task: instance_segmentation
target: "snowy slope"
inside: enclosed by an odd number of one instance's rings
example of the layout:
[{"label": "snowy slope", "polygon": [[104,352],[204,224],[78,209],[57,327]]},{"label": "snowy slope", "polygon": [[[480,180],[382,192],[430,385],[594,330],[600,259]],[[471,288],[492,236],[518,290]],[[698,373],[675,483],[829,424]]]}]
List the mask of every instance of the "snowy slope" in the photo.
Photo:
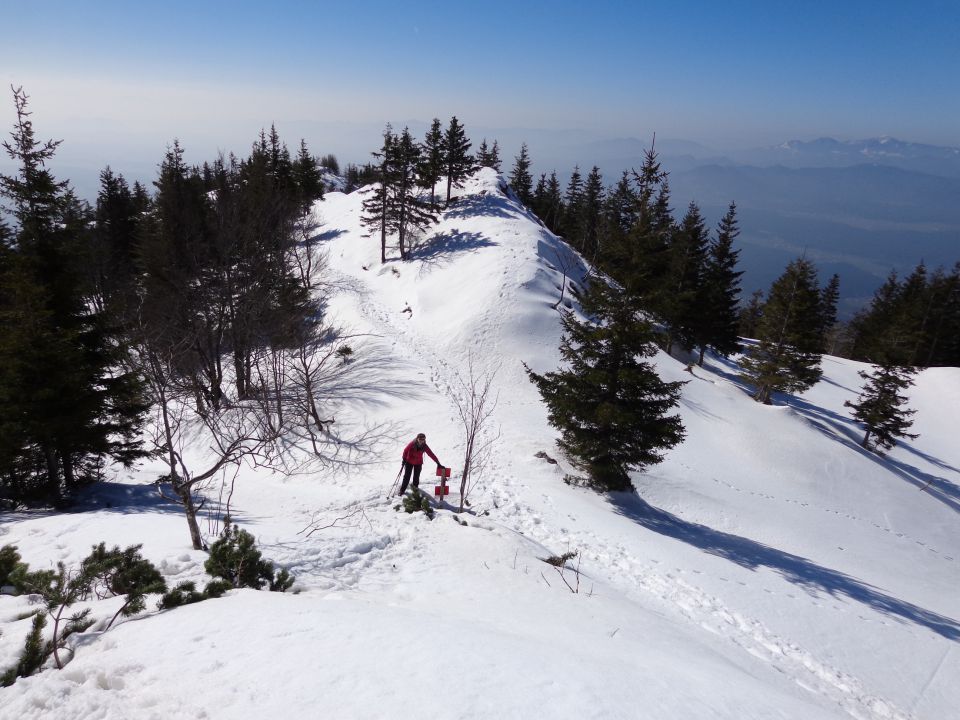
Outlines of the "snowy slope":
[{"label": "snowy slope", "polygon": [[[881,461],[863,452],[843,401],[857,395],[860,364],[826,357],[824,381],[805,395],[768,408],[755,404],[738,384],[733,363],[712,359],[692,376],[673,358],[657,358],[663,377],[686,381],[681,410],[688,437],[661,465],[635,478],[640,495],[607,498],[563,484],[568,467],[534,457],[539,450],[557,456],[546,413],[521,364],[543,371],[557,366],[561,267],[579,284],[586,269],[578,257],[508,196],[495,172],[481,169],[406,262],[379,263],[378,239],[366,237],[359,222],[362,193],[330,193],[315,209],[337,291],[330,312],[359,335],[358,352],[376,352],[388,368],[392,392],[337,411],[337,422],[392,422],[398,432],[377,462],[352,471],[284,477],[246,471],[238,479],[233,503],[236,520],[258,536],[266,555],[297,574],[297,596],[238,591],[222,599],[142,618],[77,638],[77,655],[64,671],[48,670],[0,692],[0,718],[159,718],[297,716],[485,718],[863,718],[949,719],[960,705],[960,592],[960,449],[957,444],[960,369],[933,369],[920,374],[911,397],[920,436]],[[80,559],[94,542],[139,543],[172,582],[201,577],[204,554],[190,550],[184,520],[143,486],[163,470],[149,465],[94,490],[84,511],[65,515],[18,515],[0,520],[0,544],[14,543],[35,567]],[[435,521],[395,512],[387,492],[398,468],[401,445],[422,430],[442,461],[457,470],[462,447],[452,394],[470,359],[477,367],[497,367],[496,453],[477,482],[465,528],[442,510]],[[30,622],[18,620],[29,599],[0,597],[0,668],[11,664]],[[556,571],[538,559],[569,550],[581,551],[580,594],[571,594]],[[114,600],[96,606],[97,617],[110,615]],[[337,523],[307,537],[307,525]]]}]

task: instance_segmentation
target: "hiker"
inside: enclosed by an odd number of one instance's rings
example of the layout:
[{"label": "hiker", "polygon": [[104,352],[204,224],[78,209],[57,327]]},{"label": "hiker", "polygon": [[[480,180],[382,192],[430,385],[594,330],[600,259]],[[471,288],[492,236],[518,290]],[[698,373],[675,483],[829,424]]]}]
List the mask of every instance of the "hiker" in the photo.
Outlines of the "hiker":
[{"label": "hiker", "polygon": [[406,490],[412,474],[413,478],[412,485],[413,490],[418,489],[420,475],[422,467],[424,453],[430,456],[437,464],[438,468],[444,467],[439,461],[436,456],[426,443],[426,437],[424,433],[420,433],[405,448],[402,456],[403,468],[403,478],[401,487],[398,495],[402,496]]}]

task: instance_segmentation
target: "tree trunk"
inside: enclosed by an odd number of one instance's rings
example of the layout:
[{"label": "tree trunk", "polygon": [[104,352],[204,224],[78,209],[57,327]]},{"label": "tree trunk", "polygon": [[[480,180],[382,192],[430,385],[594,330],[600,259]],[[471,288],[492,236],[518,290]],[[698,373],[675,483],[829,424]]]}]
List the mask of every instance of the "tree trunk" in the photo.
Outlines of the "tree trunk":
[{"label": "tree trunk", "polygon": [[185,484],[177,491],[180,497],[184,507],[189,530],[193,547],[196,550],[204,550],[205,548],[197,521],[196,512],[196,507],[193,502],[190,486]]},{"label": "tree trunk", "polygon": [[74,469],[70,453],[67,451],[61,451],[60,455],[65,484],[69,491],[75,484],[76,480],[74,476]]},{"label": "tree trunk", "polygon": [[866,432],[861,444],[865,449],[869,450],[869,439],[871,435],[871,431],[868,429]]},{"label": "tree trunk", "polygon": [[52,445],[47,445],[45,449],[45,453],[47,469],[47,483],[52,497],[60,497],[60,480],[59,465],[57,461],[56,453]]},{"label": "tree trunk", "polygon": [[705,349],[702,345],[699,349],[699,353],[698,366],[702,367],[703,365],[704,357],[705,353]]}]

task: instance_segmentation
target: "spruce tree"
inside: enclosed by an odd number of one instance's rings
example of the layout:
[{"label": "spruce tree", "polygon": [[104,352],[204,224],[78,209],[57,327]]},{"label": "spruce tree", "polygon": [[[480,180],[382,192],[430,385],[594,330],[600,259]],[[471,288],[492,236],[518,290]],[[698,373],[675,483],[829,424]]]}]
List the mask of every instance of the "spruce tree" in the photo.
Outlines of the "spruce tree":
[{"label": "spruce tree", "polygon": [[702,309],[706,301],[704,275],[709,238],[705,222],[697,205],[691,202],[683,219],[671,235],[667,252],[668,261],[665,292],[658,311],[667,331],[665,344],[668,354],[672,352],[674,343],[679,343],[687,352],[702,342],[705,334],[705,317]]},{"label": "spruce tree", "polygon": [[698,338],[699,354],[699,365],[703,363],[705,349],[709,347],[721,356],[729,356],[739,350],[739,311],[740,277],[744,274],[736,269],[740,250],[734,249],[733,244],[739,234],[735,203],[731,203],[727,212],[718,225],[715,239],[710,243],[704,267],[704,299],[700,311],[702,320],[699,326],[702,333]]},{"label": "spruce tree", "polygon": [[908,438],[915,439],[918,435],[907,432],[912,423],[911,417],[916,411],[904,408],[907,401],[905,392],[913,383],[912,376],[916,371],[912,368],[890,365],[876,365],[872,375],[864,370],[858,373],[866,382],[857,402],[845,401],[844,405],[853,409],[853,417],[867,427],[861,444],[864,448],[882,454],[896,445],[896,438]]},{"label": "spruce tree", "polygon": [[139,222],[145,207],[139,207],[123,175],[114,174],[108,166],[100,175],[101,186],[97,199],[90,262],[90,271],[93,284],[93,299],[99,311],[109,308],[115,313],[123,314],[127,306],[131,303],[136,282],[136,241]]},{"label": "spruce tree", "polygon": [[430,202],[431,208],[436,208],[435,187],[445,172],[445,140],[441,122],[438,118],[434,118],[430,128],[425,136],[418,170],[418,181],[420,186],[430,190]]},{"label": "spruce tree", "polygon": [[564,194],[564,204],[561,228],[563,237],[578,251],[583,252],[582,242],[578,232],[580,223],[582,208],[583,186],[582,178],[578,164],[572,172]]},{"label": "spruce tree", "polygon": [[495,138],[490,151],[489,162],[489,166],[496,170],[498,173],[502,171],[502,164],[498,142]]},{"label": "spruce tree", "polygon": [[531,209],[542,221],[543,210],[546,204],[546,188],[547,182],[545,173],[541,173],[538,179],[532,194]]},{"label": "spruce tree", "polygon": [[615,234],[607,238],[605,245],[606,266],[611,275],[623,286],[626,293],[636,298],[645,311],[659,318],[671,293],[669,286],[670,241],[675,225],[671,214],[669,189],[666,172],[662,171],[656,152],[652,148],[646,152],[641,172],[634,172],[635,196],[633,223],[625,237],[620,238]]},{"label": "spruce tree", "polygon": [[837,322],[837,309],[840,293],[840,282],[839,275],[833,274],[827,284],[821,291],[821,324],[822,346],[824,352],[826,352],[828,347],[830,334]]},{"label": "spruce tree", "polygon": [[746,338],[755,339],[759,333],[760,322],[763,314],[764,296],[764,292],[758,289],[753,292],[746,304],[739,308],[737,325],[737,329],[740,336]]},{"label": "spruce tree", "polygon": [[469,153],[471,145],[465,134],[464,126],[453,116],[450,121],[443,138],[444,171],[447,178],[446,204],[449,205],[452,188],[462,188],[466,178],[474,168],[474,159]]},{"label": "spruce tree", "polygon": [[624,171],[617,183],[607,194],[603,208],[602,227],[603,247],[598,259],[598,265],[610,274],[614,273],[617,259],[623,257],[627,244],[627,236],[637,219],[637,199],[629,172]]},{"label": "spruce tree", "polygon": [[362,222],[370,233],[376,232],[380,235],[381,263],[386,263],[386,241],[389,219],[390,204],[389,200],[395,181],[395,137],[391,127],[388,123],[383,134],[383,143],[380,150],[371,154],[377,160],[376,167],[376,185],[371,193],[363,202]]},{"label": "spruce tree", "polygon": [[5,437],[0,444],[0,474],[12,492],[33,487],[53,499],[83,480],[94,479],[103,460],[108,457],[128,465],[141,455],[139,433],[145,410],[139,378],[123,369],[127,349],[92,302],[93,285],[85,265],[91,253],[93,212],[77,199],[65,182],[57,182],[48,167],[60,143],[52,141],[41,143],[35,139],[26,93],[15,88],[14,97],[17,118],[10,140],[2,143],[17,170],[11,175],[0,174],[0,198],[15,220],[15,228],[7,233],[0,271],[0,414]]},{"label": "spruce tree", "polygon": [[530,171],[531,164],[526,143],[522,143],[520,154],[516,156],[514,166],[510,173],[509,182],[520,201],[525,205],[530,205],[532,198],[532,177]]},{"label": "spruce tree", "polygon": [[595,264],[600,251],[600,235],[602,211],[605,191],[602,176],[597,166],[593,166],[585,181],[584,186],[578,228],[578,233],[584,254]]},{"label": "spruce tree", "polygon": [[297,198],[299,202],[301,213],[307,213],[315,202],[323,197],[323,184],[321,166],[315,157],[310,153],[305,140],[301,139],[299,151],[292,163],[292,178],[297,191]]},{"label": "spruce tree", "polygon": [[560,348],[565,368],[540,375],[527,368],[528,375],[540,392],[549,411],[549,422],[562,433],[558,444],[576,466],[586,473],[589,484],[599,491],[624,491],[632,487],[628,472],[661,462],[664,451],[682,441],[685,433],[679,416],[667,414],[678,404],[682,382],[662,382],[647,359],[657,354],[651,326],[619,293],[598,279],[580,299],[582,308],[593,320],[580,322],[572,312],[565,313],[562,320],[564,333]]},{"label": "spruce tree", "polygon": [[407,259],[410,233],[424,228],[436,219],[432,212],[432,205],[421,200],[417,192],[416,171],[420,163],[420,148],[414,141],[408,128],[404,128],[394,144],[394,185],[388,199],[388,227],[397,234],[401,259]]},{"label": "spruce tree", "polygon": [[485,136],[480,143],[476,157],[477,165],[480,167],[491,167],[491,155]]},{"label": "spruce tree", "polygon": [[756,387],[754,398],[759,402],[771,404],[773,392],[798,392],[808,389],[818,382],[822,374],[820,367],[822,349],[820,292],[817,281],[816,269],[810,261],[803,257],[790,263],[780,277],[771,285],[758,328],[758,343],[748,348],[741,363],[741,376]]}]

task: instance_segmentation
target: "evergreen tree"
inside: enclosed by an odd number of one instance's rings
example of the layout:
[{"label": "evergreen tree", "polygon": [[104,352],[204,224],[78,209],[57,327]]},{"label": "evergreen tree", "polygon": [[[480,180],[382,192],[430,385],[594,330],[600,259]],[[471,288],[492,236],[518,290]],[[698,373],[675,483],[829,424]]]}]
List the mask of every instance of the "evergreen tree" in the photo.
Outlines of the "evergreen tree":
[{"label": "evergreen tree", "polygon": [[439,182],[445,171],[445,139],[440,119],[434,118],[430,128],[425,137],[418,169],[417,168],[420,186],[430,190],[430,202],[431,208],[436,208],[435,189],[436,183]]},{"label": "evergreen tree", "polygon": [[519,155],[515,157],[515,163],[510,175],[509,182],[514,191],[521,202],[526,205],[530,205],[532,198],[532,177],[530,173],[530,160],[526,143],[523,143]]},{"label": "evergreen tree", "polygon": [[305,140],[301,139],[300,147],[297,156],[293,161],[291,171],[294,184],[297,189],[297,196],[302,214],[308,212],[314,203],[323,197],[323,184],[321,166],[315,157],[311,155],[306,144]]},{"label": "evergreen tree", "polygon": [[763,291],[758,289],[753,292],[748,302],[739,309],[738,318],[738,332],[741,337],[753,339],[758,337],[760,324],[763,315],[764,297]]},{"label": "evergreen tree", "polygon": [[541,173],[532,194],[531,208],[536,215],[542,220],[542,213],[546,202],[547,182],[545,173]]},{"label": "evergreen tree", "polygon": [[100,175],[101,186],[97,199],[90,262],[91,280],[93,284],[93,300],[98,310],[105,310],[109,305],[115,314],[123,314],[127,305],[131,302],[136,283],[136,254],[135,250],[138,225],[145,206],[138,205],[142,200],[135,199],[123,175],[115,175],[108,166]]},{"label": "evergreen tree", "polygon": [[83,266],[91,252],[93,213],[73,195],[65,182],[57,182],[48,168],[59,142],[35,140],[27,97],[21,89],[13,90],[17,118],[10,140],[2,143],[17,170],[11,175],[0,174],[0,197],[15,220],[14,230],[7,230],[0,266],[0,418],[3,430],[0,445],[0,483],[16,496],[34,489],[52,499],[86,479],[94,479],[104,457],[128,464],[141,455],[139,432],[145,410],[138,378],[124,369],[125,348],[90,301],[93,293],[88,271]]},{"label": "evergreen tree", "polygon": [[919,436],[906,432],[912,424],[911,417],[916,411],[903,408],[907,401],[905,391],[913,384],[912,377],[914,369],[900,366],[888,365],[876,365],[872,375],[863,370],[859,374],[866,382],[857,402],[845,401],[844,405],[853,409],[853,417],[866,426],[866,432],[861,444],[865,448],[882,455],[884,450],[890,450],[896,445],[896,438],[915,438]]},{"label": "evergreen tree", "polygon": [[632,488],[628,473],[662,461],[664,451],[682,441],[685,432],[678,415],[667,415],[678,403],[682,382],[663,382],[646,359],[656,354],[652,329],[635,309],[606,284],[596,280],[580,299],[583,310],[593,318],[593,322],[579,321],[571,311],[563,315],[564,335],[561,344],[561,356],[568,367],[541,375],[527,368],[528,375],[538,388],[548,408],[550,423],[562,433],[558,444],[576,465],[586,473],[591,486],[600,491],[623,491]]},{"label": "evergreen tree", "polygon": [[489,162],[489,166],[496,170],[498,173],[502,171],[502,164],[498,142],[495,138],[490,151]]},{"label": "evergreen tree", "polygon": [[386,263],[386,240],[389,221],[390,197],[391,190],[395,182],[395,154],[394,150],[395,138],[392,127],[388,124],[383,134],[383,143],[379,151],[372,153],[377,162],[377,185],[369,196],[363,202],[363,212],[362,221],[369,232],[376,232],[380,233],[381,262]]},{"label": "evergreen tree", "polygon": [[624,171],[617,183],[607,194],[603,207],[602,228],[603,246],[597,262],[608,273],[614,273],[613,261],[621,256],[627,245],[627,236],[637,219],[637,199],[629,173]]},{"label": "evergreen tree", "polygon": [[543,214],[541,218],[549,229],[554,233],[558,233],[563,210],[563,200],[561,195],[559,181],[554,170],[547,179],[546,184],[543,203]]},{"label": "evergreen tree", "polygon": [[474,159],[469,153],[471,145],[465,134],[463,126],[454,115],[451,119],[443,138],[444,171],[447,177],[447,183],[446,204],[449,205],[452,187],[458,188],[462,187],[466,178],[474,168]]},{"label": "evergreen tree", "polygon": [[804,257],[790,263],[782,275],[771,286],[758,329],[759,343],[749,347],[741,363],[742,377],[756,387],[754,398],[759,402],[771,404],[773,391],[798,392],[808,389],[818,382],[822,374],[820,366],[822,348],[820,294],[815,266]]},{"label": "evergreen tree", "polygon": [[691,202],[683,219],[671,235],[668,250],[668,262],[667,287],[660,305],[659,313],[667,332],[665,345],[668,353],[672,352],[674,343],[678,342],[687,352],[702,342],[706,332],[703,306],[706,302],[704,276],[709,238],[705,222],[697,205]]},{"label": "evergreen tree", "polygon": [[388,227],[397,234],[401,259],[407,259],[411,231],[421,230],[436,220],[430,204],[421,201],[416,191],[416,171],[420,163],[420,148],[414,141],[408,129],[404,129],[394,144],[394,185],[388,199]]},{"label": "evergreen tree", "polygon": [[584,252],[595,264],[600,251],[600,235],[602,211],[605,193],[602,176],[597,166],[593,166],[585,181],[577,231]]},{"label": "evergreen tree", "polygon": [[837,306],[840,294],[839,290],[840,286],[840,282],[839,275],[833,274],[827,284],[821,291],[821,324],[822,346],[823,351],[826,352],[828,346],[830,334],[837,322]]},{"label": "evergreen tree", "polygon": [[732,246],[739,234],[735,203],[731,203],[727,212],[718,225],[716,238],[710,243],[704,267],[704,293],[703,304],[699,309],[702,319],[699,325],[700,334],[697,343],[700,349],[699,364],[703,363],[704,351],[708,347],[724,357],[739,351],[739,333],[740,316],[738,311],[740,288],[740,277],[744,274],[736,269],[740,252]]},{"label": "evergreen tree", "polygon": [[572,172],[565,192],[561,230],[563,235],[574,248],[581,252],[583,251],[582,243],[578,233],[580,222],[582,206],[583,186],[582,177],[577,164]]},{"label": "evergreen tree", "polygon": [[670,195],[666,172],[662,171],[656,152],[652,148],[645,153],[644,163],[639,173],[634,173],[635,190],[634,221],[625,237],[620,238],[616,234],[606,239],[605,246],[606,266],[613,277],[621,284],[628,295],[635,297],[644,310],[656,317],[660,317],[671,292],[668,281],[670,262],[670,240],[675,229],[669,202]]},{"label": "evergreen tree", "polygon": [[478,167],[492,167],[491,163],[492,159],[490,151],[485,136],[482,140],[477,153],[476,159]]}]

